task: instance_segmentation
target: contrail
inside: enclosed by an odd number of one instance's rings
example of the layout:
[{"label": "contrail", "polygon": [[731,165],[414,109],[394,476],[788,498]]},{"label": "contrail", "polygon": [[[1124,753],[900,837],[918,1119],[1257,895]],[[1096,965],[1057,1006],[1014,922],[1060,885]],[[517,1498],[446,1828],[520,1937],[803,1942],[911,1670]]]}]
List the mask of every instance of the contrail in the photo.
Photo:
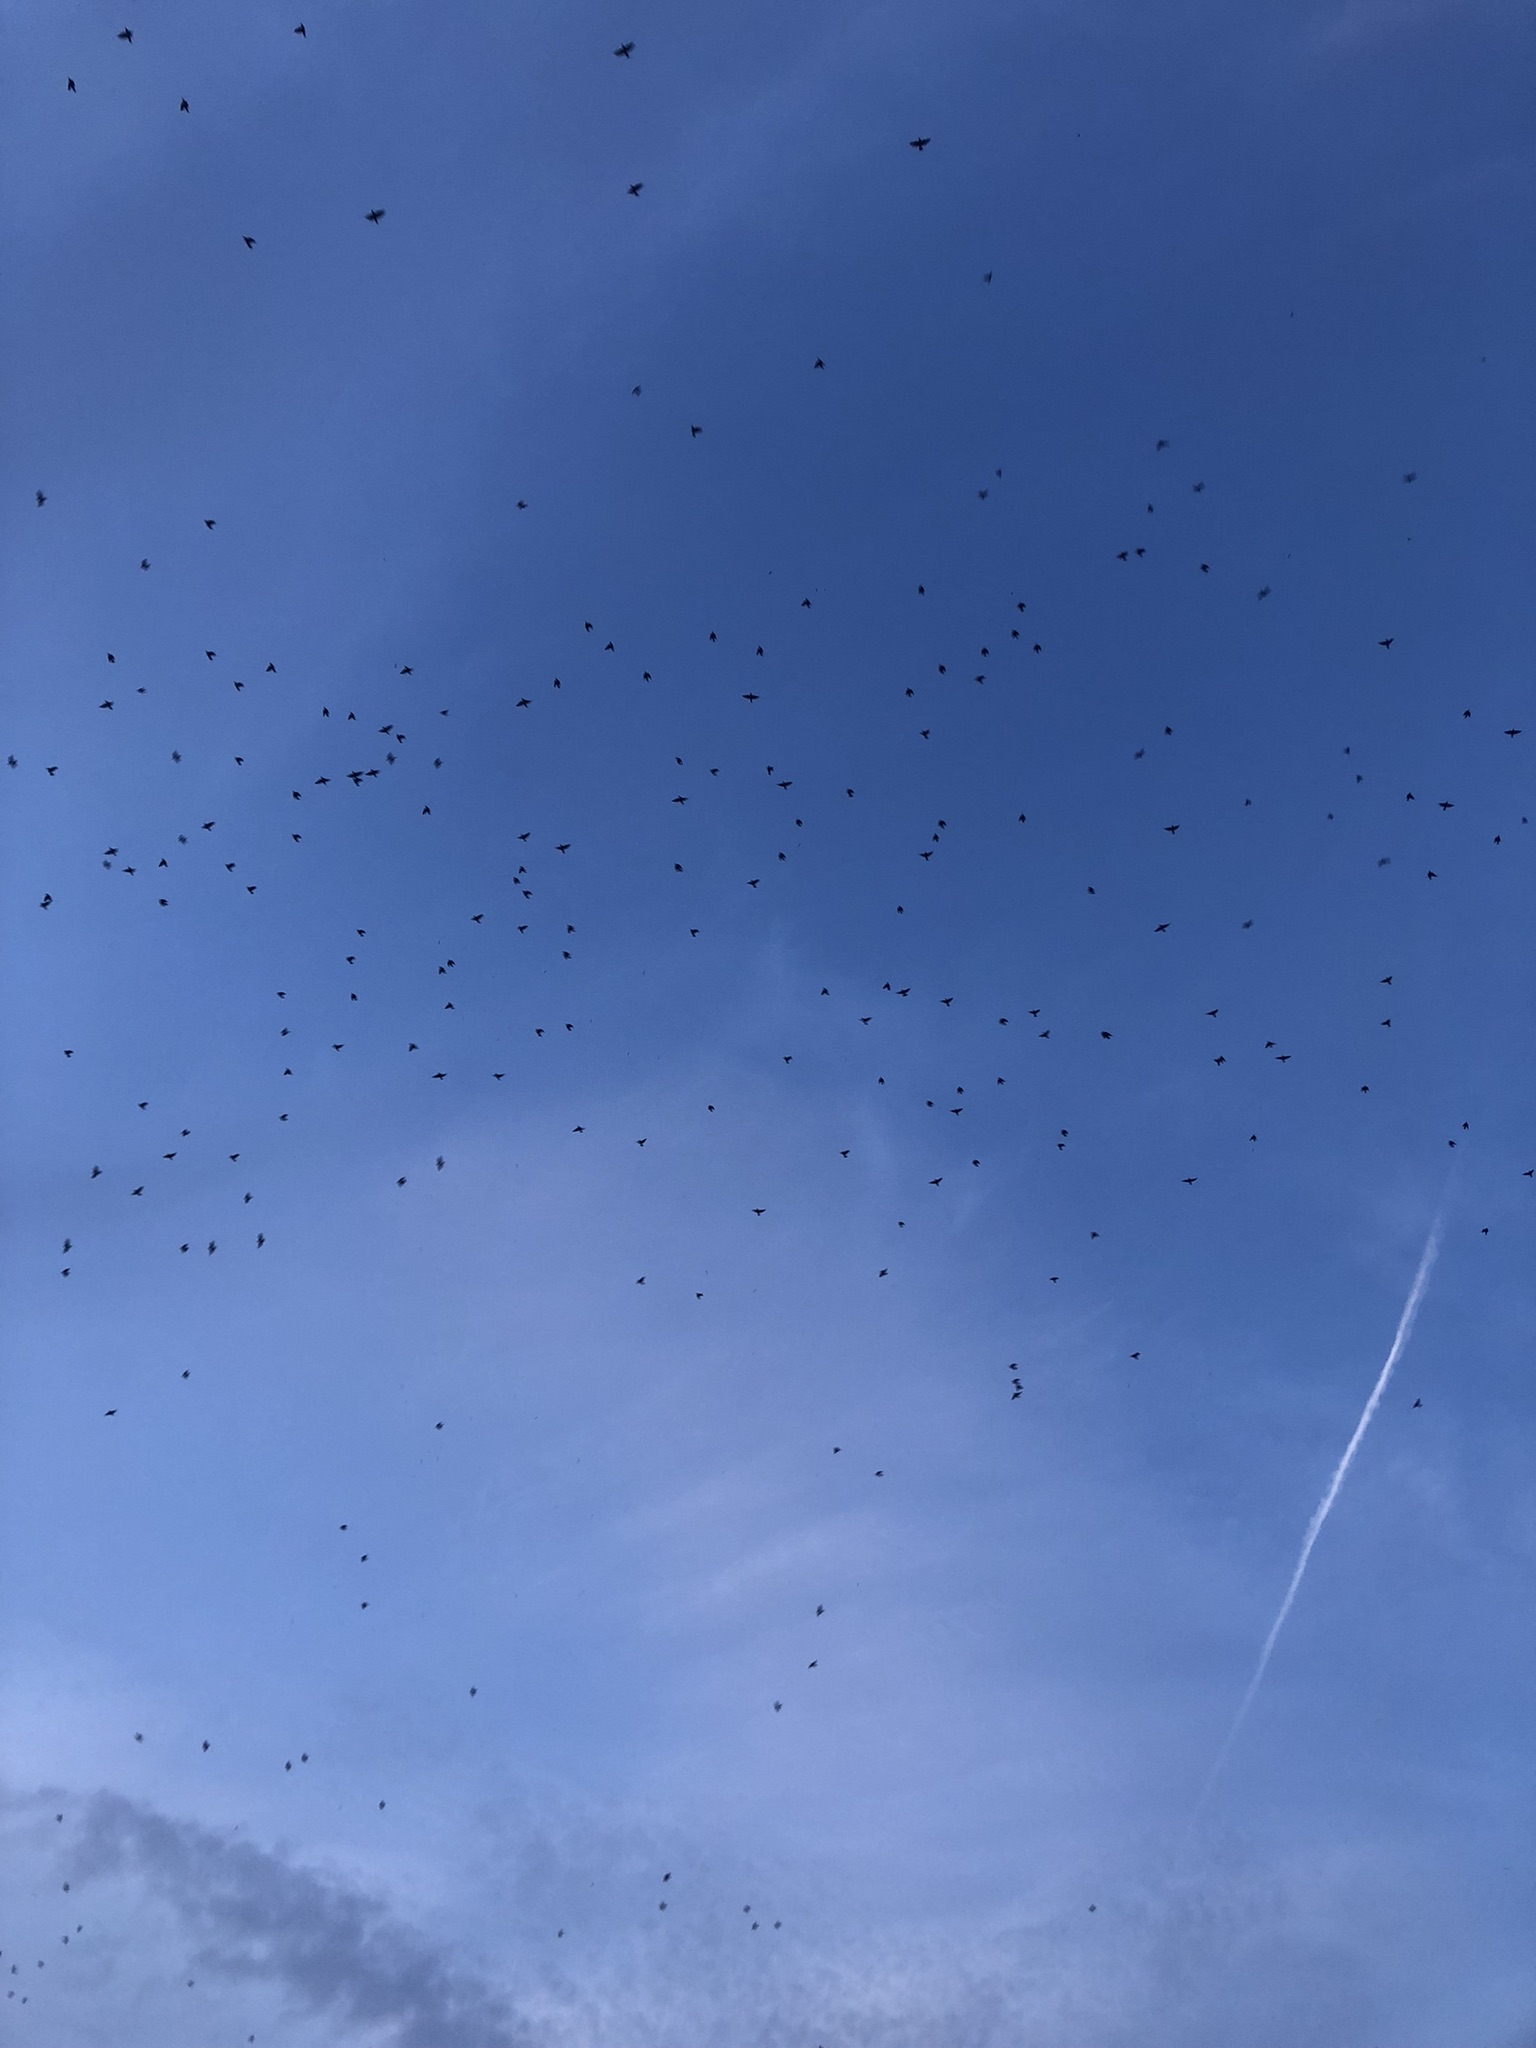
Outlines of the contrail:
[{"label": "contrail", "polygon": [[1325,1492],[1308,1525],[1293,1574],[1276,1617],[1268,1632],[1251,1678],[1195,1809],[1198,1819],[1233,1748],[1257,1696],[1279,1636],[1293,1605],[1314,1547],[1407,1342],[1439,1248],[1442,1219],[1437,1217],[1428,1237],[1407,1301],[1402,1311],[1389,1353],[1354,1431]]}]

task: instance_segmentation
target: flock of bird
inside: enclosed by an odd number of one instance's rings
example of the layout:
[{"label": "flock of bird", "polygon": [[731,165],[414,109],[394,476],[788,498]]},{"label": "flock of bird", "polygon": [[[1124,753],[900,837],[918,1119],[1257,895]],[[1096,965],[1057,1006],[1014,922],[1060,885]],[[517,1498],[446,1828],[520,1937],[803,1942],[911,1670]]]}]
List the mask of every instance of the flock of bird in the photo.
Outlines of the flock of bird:
[{"label": "flock of bird", "polygon": [[[311,706],[306,771],[297,777],[273,765],[263,743],[263,694],[280,686],[274,659],[237,675],[215,645],[195,651],[225,700],[241,699],[241,738],[229,749],[230,715],[207,697],[202,713],[178,712],[184,727],[165,733],[167,763],[186,778],[183,828],[166,835],[124,820],[93,848],[102,890],[121,892],[121,917],[176,918],[186,897],[205,907],[212,884],[226,888],[233,905],[249,904],[277,878],[283,887],[317,835],[353,830],[351,806],[385,805],[387,818],[370,812],[367,829],[401,836],[431,832],[451,807],[454,705],[428,697],[413,660],[398,661],[390,675],[364,679],[371,700],[387,696],[384,717],[356,708],[341,685]],[[380,1026],[392,1036],[401,1082],[517,1089],[534,1057],[585,1028],[555,1000],[511,1058],[466,1072],[455,1046],[470,1019],[493,1004],[485,960],[521,949],[544,969],[577,960],[586,939],[561,874],[579,841],[542,836],[529,824],[511,835],[517,851],[508,882],[479,881],[453,913],[461,938],[402,967],[416,985],[409,1009]],[[884,1052],[865,1056],[860,1045],[896,1045],[907,1010],[955,1011],[956,993],[895,974],[866,986],[820,986],[816,995],[839,1011],[838,1027],[868,1067],[867,1087],[900,1095],[899,1110],[930,1121],[933,1171],[913,1184],[913,1203],[985,1169],[996,1148],[1061,1155],[1072,1146],[1072,1129],[1041,1118],[1028,1136],[999,1109],[1007,1090],[1040,1098],[1040,1065],[1065,1043],[1118,1047],[1135,1027],[1117,1015],[1093,1018],[1040,1003],[989,1010],[985,1026],[997,1049],[983,1067],[935,1085],[892,1080]],[[832,808],[859,803],[860,788],[823,763],[764,760],[749,779],[739,767],[699,758],[689,733],[678,733],[654,807],[677,814],[670,858],[657,863],[654,887],[677,890],[677,934],[707,945],[712,932],[688,909],[690,879],[711,863],[709,832],[695,821],[724,805],[764,817],[769,832],[761,865],[734,877],[744,902],[772,895],[779,874],[796,864],[806,836]],[[172,1105],[134,1091],[132,1114],[143,1134],[110,1164],[85,1156],[77,1162],[78,1208],[59,1241],[58,1278],[77,1287],[91,1270],[93,1243],[109,1204],[136,1204],[170,1218],[174,1177],[196,1158],[202,1187],[205,1136]],[[379,939],[359,922],[336,947],[334,979],[324,988],[305,987],[295,975],[269,991],[274,1077],[281,1083],[348,1059],[354,1019],[378,1003],[381,978],[369,958]],[[1031,621],[1030,600],[1002,588],[973,642],[899,684],[890,704],[892,743],[920,748],[933,741],[948,713],[948,693],[1008,683],[1021,665],[1048,664],[1052,652]],[[279,1225],[264,1213],[249,1162],[271,1157],[272,1125],[290,1125],[295,1112],[282,1107],[219,1155],[222,1187],[196,1231],[167,1223],[156,1242],[166,1261],[256,1256],[274,1242]],[[505,704],[508,722],[567,717],[609,660],[640,686],[654,681],[662,656],[623,648],[593,618],[571,621],[569,665],[533,695],[526,689]],[[747,731],[774,687],[776,661],[783,663],[789,620],[775,616],[760,639],[710,628],[699,636],[698,660],[727,662],[742,671],[736,696]],[[1216,1086],[1230,1069],[1259,1062],[1285,1069],[1295,1056],[1280,1035],[1228,1036],[1224,1005],[1190,997],[1190,1022],[1207,1035],[1198,1055]],[[102,648],[107,684],[96,708],[104,729],[161,718],[154,681],[131,656]],[[612,1171],[619,1149],[645,1151],[651,1131],[601,1129],[593,1112],[573,1098],[568,1132],[594,1176]],[[912,837],[907,874],[917,877],[945,860],[951,826],[936,814]],[[199,789],[221,783],[231,766],[252,785],[233,836]],[[7,773],[67,787],[71,762],[9,752]],[[391,1176],[402,1198],[449,1168],[447,1152],[433,1149]],[[1361,1002],[1383,1000],[1377,1030],[1392,1032],[1397,975],[1391,971],[1361,975]],[[60,877],[37,898],[37,911],[56,921],[73,916],[81,884]],[[1169,489],[1206,501],[1204,477],[1174,477],[1171,439],[1158,436],[1149,453],[1169,470]],[[1105,546],[1106,574],[1136,573],[1153,543]],[[1465,800],[1436,789],[1404,790],[1403,802],[1450,816]],[[703,1302],[708,1290],[672,1255],[663,1284]],[[998,1400],[1017,1403],[1027,1394],[1021,1366],[1002,1359]],[[187,509],[187,527],[221,544],[217,507]],[[1172,1163],[1168,1183],[1198,1200],[1203,1173]],[[1169,724],[1132,750],[1136,763],[1177,740]],[[856,1150],[847,1132],[828,1131],[827,1155],[848,1163]],[[1126,509],[1142,534],[1155,530],[1156,499]],[[1398,635],[1386,630],[1362,654],[1391,661]],[[806,1055],[793,1044],[773,1056],[780,1073],[806,1065]],[[361,224],[388,234],[389,208],[376,204],[360,215]],[[892,876],[890,914],[906,917],[908,882]],[[742,1188],[741,1213],[763,1220],[771,1206]],[[55,494],[39,485],[33,494],[39,517],[56,516]],[[898,1252],[863,1276],[876,1284],[892,1278]],[[1213,561],[1192,555],[1186,568],[1193,577],[1212,577]],[[657,1288],[659,1274],[652,1268],[627,1276],[635,1287]],[[1156,834],[1176,843],[1187,821],[1173,816]],[[308,1750],[280,1759],[285,1774],[310,1765]],[[785,604],[790,612],[812,611],[817,600],[809,592]],[[919,134],[904,145],[921,158],[937,143]],[[636,58],[637,43],[626,39],[611,54],[627,64]],[[1170,937],[1173,918],[1151,921],[1148,937]],[[783,1925],[753,1917],[750,1904],[742,1907],[752,1932]],[[1518,744],[1522,727],[1499,725],[1497,741]],[[976,495],[984,502],[1004,473],[996,467]],[[58,1047],[64,1062],[85,1061],[79,1044]],[[104,1421],[120,1416],[131,1397],[127,1393],[105,1410]],[[642,200],[648,182],[635,177],[623,196]],[[256,256],[258,239],[235,226],[230,231]],[[916,582],[909,595],[915,608],[927,602],[927,586]],[[1029,834],[1027,808],[1008,820],[1012,829]],[[1468,1128],[1464,1122],[1444,1135],[1453,1151]],[[1489,819],[1486,837],[1501,845],[1504,825]],[[1061,1286],[1062,1273],[1041,1271],[1041,1287]],[[893,1219],[892,1245],[910,1222],[906,1214]],[[1272,598],[1271,583],[1253,588],[1254,603]],[[706,425],[689,420],[688,439],[700,440]],[[1417,470],[1401,471],[1402,488],[1417,486]],[[721,1114],[720,1104],[701,1102],[703,1119]],[[125,25],[116,40],[131,47],[135,32]],[[557,1083],[545,1073],[537,1086],[546,1095]],[[155,573],[148,555],[137,559],[141,574]],[[1084,876],[1084,896],[1095,897],[1099,885]],[[1439,872],[1431,863],[1421,879],[1433,885]],[[825,373],[827,359],[816,355],[809,367]],[[144,1729],[130,1729],[132,1744],[145,1743]],[[870,1477],[883,1480],[886,1467],[870,1464]],[[1474,719],[1468,706],[1457,712],[1457,723]],[[308,41],[302,21],[291,34]],[[784,1700],[763,1703],[778,1715]],[[1139,1344],[1127,1362],[1143,1362]],[[187,97],[176,111],[192,116]],[[73,75],[63,89],[80,93]]]}]

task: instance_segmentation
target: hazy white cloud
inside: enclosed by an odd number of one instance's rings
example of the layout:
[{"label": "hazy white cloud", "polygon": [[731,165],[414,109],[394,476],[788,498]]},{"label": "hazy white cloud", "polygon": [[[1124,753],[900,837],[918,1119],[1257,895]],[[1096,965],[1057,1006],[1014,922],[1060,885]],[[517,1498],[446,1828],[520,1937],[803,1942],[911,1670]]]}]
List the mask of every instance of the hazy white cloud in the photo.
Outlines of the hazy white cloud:
[{"label": "hazy white cloud", "polygon": [[1316,26],[1316,40],[1323,48],[1354,49],[1367,47],[1449,20],[1464,20],[1473,13],[1493,15],[1504,10],[1500,0],[1446,0],[1344,0],[1342,5],[1331,9]]}]

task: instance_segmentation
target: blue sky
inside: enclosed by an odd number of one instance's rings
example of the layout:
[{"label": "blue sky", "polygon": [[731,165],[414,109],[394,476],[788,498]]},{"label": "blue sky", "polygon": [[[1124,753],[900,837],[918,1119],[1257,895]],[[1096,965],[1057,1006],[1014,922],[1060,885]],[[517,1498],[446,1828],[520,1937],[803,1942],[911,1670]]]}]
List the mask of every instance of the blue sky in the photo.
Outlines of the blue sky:
[{"label": "blue sky", "polygon": [[[16,2040],[72,2044],[835,2048],[1529,2044],[1536,2036],[1531,1837],[1531,901],[1531,22],[1513,6],[1070,7],[447,8],[196,9],[168,0],[134,20],[77,1],[13,10],[6,91],[5,940],[8,972],[1,1966]],[[1192,1818],[1317,1503],[1379,1371],[1434,1218],[1444,1241],[1416,1330],[1321,1540],[1257,1702],[1209,1803]]]}]

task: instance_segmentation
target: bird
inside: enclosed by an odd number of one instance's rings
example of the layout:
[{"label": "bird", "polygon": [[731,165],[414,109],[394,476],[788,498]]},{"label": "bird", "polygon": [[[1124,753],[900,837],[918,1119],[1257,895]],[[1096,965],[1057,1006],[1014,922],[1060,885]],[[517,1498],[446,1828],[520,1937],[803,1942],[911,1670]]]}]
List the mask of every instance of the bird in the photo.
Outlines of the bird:
[{"label": "bird", "polygon": [[126,27],[117,32],[116,39],[129,44],[133,43],[134,37],[133,32],[131,28]]},{"label": "bird", "polygon": [[931,141],[931,137],[924,136],[911,140],[908,145],[913,150],[921,152],[927,148]]},{"label": "bird", "polygon": [[382,221],[385,216],[385,209],[375,208],[366,213],[364,217],[366,221],[376,224]]},{"label": "bird", "polygon": [[628,196],[633,196],[638,197],[643,189],[643,183],[638,181],[630,184],[627,188]]},{"label": "bird", "polygon": [[635,46],[632,41],[626,41],[617,47],[613,52],[613,56],[627,59],[631,57]]}]

